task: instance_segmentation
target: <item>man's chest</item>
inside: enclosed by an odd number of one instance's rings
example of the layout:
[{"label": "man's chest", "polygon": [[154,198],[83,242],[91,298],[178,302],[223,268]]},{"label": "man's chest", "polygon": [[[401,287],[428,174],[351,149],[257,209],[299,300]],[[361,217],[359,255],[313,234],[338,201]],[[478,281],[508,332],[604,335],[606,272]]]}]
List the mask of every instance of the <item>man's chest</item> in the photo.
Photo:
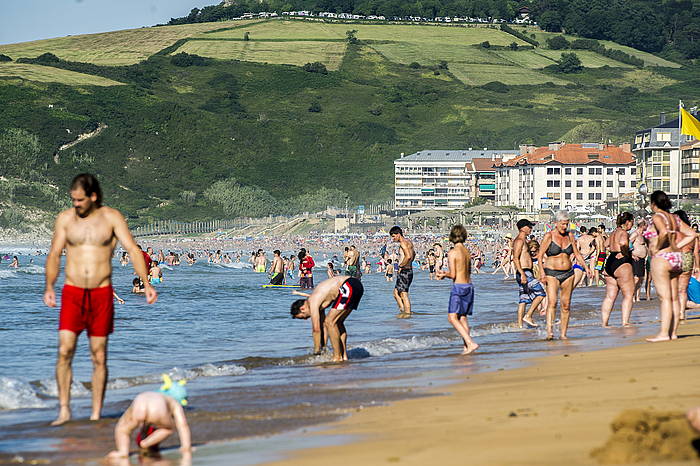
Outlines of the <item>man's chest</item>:
[{"label": "man's chest", "polygon": [[66,239],[68,244],[76,246],[79,245],[85,245],[104,246],[108,245],[113,241],[114,235],[113,229],[106,223],[97,219],[88,219],[84,220],[80,219],[69,223],[66,228]]}]

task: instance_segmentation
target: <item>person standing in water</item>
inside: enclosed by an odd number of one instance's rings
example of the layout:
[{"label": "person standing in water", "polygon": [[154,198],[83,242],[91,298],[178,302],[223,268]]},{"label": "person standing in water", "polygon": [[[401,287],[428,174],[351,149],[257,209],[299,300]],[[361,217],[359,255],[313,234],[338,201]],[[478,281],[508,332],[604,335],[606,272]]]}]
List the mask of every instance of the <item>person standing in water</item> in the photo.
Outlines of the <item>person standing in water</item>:
[{"label": "person standing in water", "polygon": [[469,250],[464,246],[467,236],[467,230],[461,225],[454,225],[448,238],[455,246],[447,253],[448,267],[447,272],[437,271],[436,275],[438,279],[450,278],[454,281],[449,299],[448,314],[448,320],[462,337],[464,344],[463,355],[469,354],[477,350],[480,346],[471,338],[467,315],[468,316],[473,314],[474,289],[470,279],[471,269],[471,258]]},{"label": "person standing in water", "polygon": [[413,274],[412,263],[415,257],[415,250],[412,242],[404,237],[402,229],[397,225],[391,228],[389,233],[393,241],[399,243],[400,249],[398,264],[398,271],[395,288],[393,293],[401,314],[411,315],[411,304],[409,295],[409,291],[413,278]]},{"label": "person standing in water", "polygon": [[556,215],[556,222],[555,227],[551,232],[546,233],[541,243],[538,255],[538,264],[540,268],[540,277],[544,277],[548,301],[546,321],[547,340],[553,340],[553,324],[558,298],[560,298],[561,312],[560,339],[567,339],[567,333],[570,314],[570,305],[574,282],[571,257],[573,255],[577,258],[580,264],[584,264],[585,272],[590,278],[590,270],[583,260],[572,232],[568,231],[570,222],[568,212],[559,210]]},{"label": "person standing in water", "polygon": [[123,216],[116,210],[102,205],[102,193],[97,179],[92,174],[80,174],[74,178],[70,186],[70,196],[74,207],[60,213],[56,220],[52,241],[45,265],[46,280],[43,301],[48,307],[56,307],[56,296],[54,286],[58,276],[62,251],[66,249],[65,273],[66,277],[61,298],[61,308],[59,320],[59,345],[56,369],[59,403],[59,416],[51,425],[61,425],[71,419],[70,402],[70,390],[72,379],[72,362],[79,334],[86,329],[88,333],[93,364],[91,421],[100,419],[107,377],[107,349],[108,335],[112,333],[114,316],[111,259],[118,240],[130,254],[135,272],[144,284],[146,299],[149,304],[156,303],[158,292],[148,283],[146,266],[140,249],[134,241]]},{"label": "person standing in water", "polygon": [[606,295],[601,304],[602,327],[609,327],[610,315],[619,291],[623,293],[622,312],[622,327],[631,326],[630,320],[633,303],[634,287],[633,261],[629,246],[629,238],[628,231],[633,227],[633,217],[631,213],[625,212],[618,215],[616,222],[618,227],[610,234],[608,245],[609,253],[605,265]]},{"label": "person standing in water", "polygon": [[[533,270],[533,262],[527,242],[527,237],[531,234],[534,224],[526,219],[522,219],[517,222],[518,234],[513,242],[513,262],[516,270],[515,276],[519,289],[519,301],[517,315],[517,324],[519,328],[523,328],[523,322],[532,327],[539,326],[532,320],[534,311],[539,307],[546,294],[542,284],[535,278]],[[525,315],[525,310],[528,304],[530,304],[529,311]]]},{"label": "person standing in water", "polygon": [[282,285],[284,281],[284,263],[282,259],[280,250],[275,250],[273,253],[273,260],[269,268],[268,272],[270,276],[270,285]]}]

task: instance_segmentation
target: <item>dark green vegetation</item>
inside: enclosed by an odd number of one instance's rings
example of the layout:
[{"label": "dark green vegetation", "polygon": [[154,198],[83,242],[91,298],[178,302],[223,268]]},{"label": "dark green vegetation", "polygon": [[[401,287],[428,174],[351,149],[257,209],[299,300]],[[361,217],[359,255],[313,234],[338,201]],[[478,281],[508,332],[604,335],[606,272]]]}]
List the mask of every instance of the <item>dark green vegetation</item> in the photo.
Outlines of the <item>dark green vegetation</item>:
[{"label": "dark green vegetation", "polygon": [[215,21],[239,17],[247,12],[303,10],[352,13],[366,15],[383,15],[387,17],[417,16],[430,18],[441,17],[473,17],[511,20],[517,16],[519,8],[526,6],[530,8],[531,16],[546,30],[552,32],[565,32],[588,38],[610,40],[648,52],[663,52],[670,57],[679,54],[686,58],[700,58],[700,3],[696,0],[434,0],[428,1],[362,0],[238,0],[228,7],[222,4],[192,9],[188,16],[173,19],[167,24],[180,24]]},{"label": "dark green vegetation", "polygon": [[[124,210],[136,225],[154,218],[198,219],[315,211],[327,205],[363,204],[391,199],[393,192],[393,161],[400,154],[430,148],[511,148],[524,143],[544,144],[562,138],[570,142],[627,141],[635,130],[655,124],[659,110],[673,112],[679,97],[693,104],[698,86],[697,69],[689,65],[682,69],[586,68],[570,75],[547,69],[542,72],[565,85],[552,84],[508,86],[499,82],[470,87],[454,77],[456,65],[444,61],[432,68],[391,62],[358,36],[359,43],[349,43],[339,71],[314,72],[315,66],[307,67],[209,59],[176,52],[175,45],[141,63],[128,66],[105,66],[65,61],[49,53],[23,62],[102,76],[125,84],[120,86],[70,86],[9,78],[0,80],[0,168],[4,176],[25,182],[0,182],[0,202],[53,211],[65,205],[64,188],[76,172],[95,172],[103,182],[107,203]],[[96,135],[62,151],[58,148],[89,132]],[[16,222],[15,213],[0,222]],[[529,53],[497,50],[492,53]],[[50,184],[59,188],[37,189]]]}]

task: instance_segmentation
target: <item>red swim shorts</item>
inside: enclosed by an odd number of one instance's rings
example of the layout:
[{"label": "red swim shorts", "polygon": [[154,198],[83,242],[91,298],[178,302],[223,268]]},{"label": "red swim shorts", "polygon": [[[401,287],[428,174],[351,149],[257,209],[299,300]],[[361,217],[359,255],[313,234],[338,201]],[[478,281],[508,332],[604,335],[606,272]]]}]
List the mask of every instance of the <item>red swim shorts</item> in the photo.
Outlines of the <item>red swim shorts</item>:
[{"label": "red swim shorts", "polygon": [[69,330],[79,335],[86,328],[89,336],[105,337],[113,332],[114,309],[113,300],[113,289],[111,285],[98,288],[88,289],[81,288],[70,285],[64,285],[61,298],[61,308],[59,322],[59,330]]}]

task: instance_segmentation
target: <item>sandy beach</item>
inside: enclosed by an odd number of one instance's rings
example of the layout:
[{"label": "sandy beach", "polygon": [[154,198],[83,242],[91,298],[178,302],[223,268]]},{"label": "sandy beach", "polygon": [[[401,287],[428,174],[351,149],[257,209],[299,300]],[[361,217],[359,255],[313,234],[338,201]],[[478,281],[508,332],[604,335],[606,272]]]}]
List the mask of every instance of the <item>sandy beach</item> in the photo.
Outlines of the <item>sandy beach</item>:
[{"label": "sandy beach", "polygon": [[[696,318],[683,325],[680,340],[672,343],[648,344],[637,334],[632,345],[590,352],[579,352],[536,359],[528,367],[475,375],[464,381],[436,391],[448,395],[400,401],[387,406],[366,409],[332,425],[324,433],[353,436],[355,440],[347,444],[295,452],[289,459],[274,464],[287,465],[366,464],[454,465],[473,464],[505,465],[580,464],[597,464],[590,452],[604,445],[611,435],[611,423],[625,409],[679,412],[700,404],[700,391],[697,386],[700,357],[700,319]],[[685,421],[677,418],[681,430],[685,430]],[[551,345],[567,345],[564,341]]]}]

